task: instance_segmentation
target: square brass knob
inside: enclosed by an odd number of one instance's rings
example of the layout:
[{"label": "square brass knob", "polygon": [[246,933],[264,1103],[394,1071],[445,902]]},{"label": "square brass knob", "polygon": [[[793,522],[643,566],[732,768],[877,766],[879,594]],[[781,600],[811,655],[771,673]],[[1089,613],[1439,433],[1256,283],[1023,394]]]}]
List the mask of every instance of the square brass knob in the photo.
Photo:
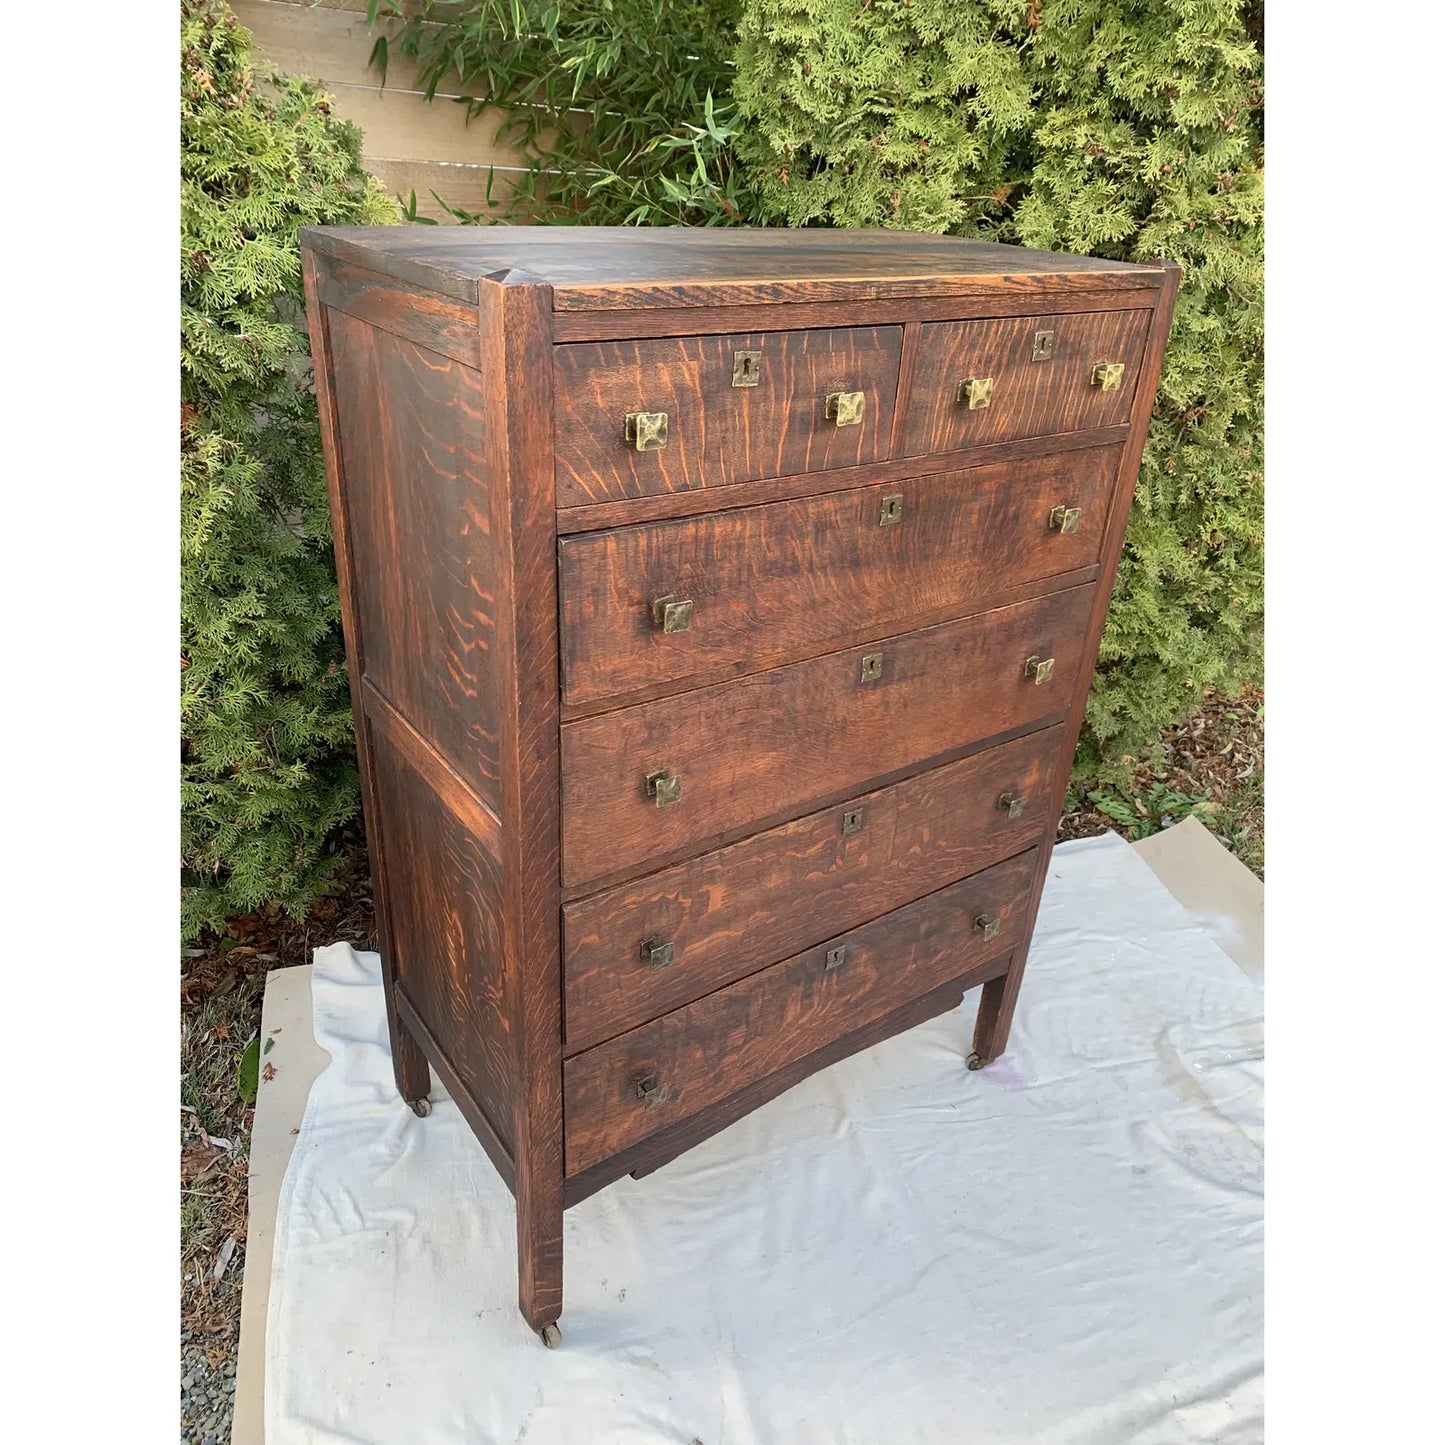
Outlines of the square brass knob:
[{"label": "square brass knob", "polygon": [[839,427],[862,424],[864,417],[865,392],[835,392],[825,395],[825,416],[833,421]]},{"label": "square brass knob", "polygon": [[998,937],[1000,929],[1000,921],[998,917],[980,914],[974,918],[974,928],[986,942]]},{"label": "square brass knob", "polygon": [[694,604],[692,600],[669,595],[654,600],[650,606],[654,625],[667,635],[689,631],[694,618]]},{"label": "square brass knob", "polygon": [[956,400],[961,404],[965,404],[969,410],[985,409],[990,405],[994,383],[993,377],[967,379],[959,384]]},{"label": "square brass knob", "polygon": [[1121,363],[1109,363],[1101,362],[1094,366],[1090,383],[1104,391],[1117,391],[1121,389],[1125,366]]},{"label": "square brass knob", "polygon": [[1025,676],[1036,685],[1041,685],[1049,681],[1053,675],[1055,660],[1051,657],[1045,658],[1035,655],[1027,659],[1025,665]]},{"label": "square brass knob", "polygon": [[624,434],[626,440],[632,443],[637,451],[642,452],[663,449],[668,439],[668,413],[639,412],[627,414],[625,419]]},{"label": "square brass knob", "polygon": [[1080,508],[1060,505],[1053,508],[1049,515],[1049,528],[1058,530],[1062,534],[1073,534],[1077,532],[1082,513]]},{"label": "square brass knob", "polygon": [[1024,815],[1028,801],[1024,796],[1011,792],[1003,792],[998,799],[998,808],[1006,813],[1008,819],[1016,819]]},{"label": "square brass knob", "polygon": [[649,1073],[634,1081],[633,1091],[636,1098],[640,1098],[649,1109],[666,1101],[668,1097],[668,1086],[659,1082],[657,1073]]},{"label": "square brass knob", "polygon": [[664,769],[646,774],[644,781],[646,795],[654,799],[657,807],[661,808],[679,801],[681,793],[681,775],[670,775]]}]

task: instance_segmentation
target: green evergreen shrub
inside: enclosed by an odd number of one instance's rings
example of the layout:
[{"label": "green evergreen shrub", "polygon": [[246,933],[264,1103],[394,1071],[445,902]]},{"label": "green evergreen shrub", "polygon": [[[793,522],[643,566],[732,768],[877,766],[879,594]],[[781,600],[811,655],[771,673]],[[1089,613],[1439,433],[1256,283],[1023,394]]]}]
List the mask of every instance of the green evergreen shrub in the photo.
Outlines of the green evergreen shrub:
[{"label": "green evergreen shrub", "polygon": [[1163,725],[1194,708],[1207,685],[1233,691],[1260,672],[1262,604],[1262,105],[1259,7],[1230,0],[755,0],[743,0],[732,98],[739,116],[737,147],[766,213],[794,225],[890,226],[957,233],[1129,260],[1172,258],[1184,268],[1174,327],[1078,760],[1081,773],[1094,776],[1150,745]]},{"label": "green evergreen shrub", "polygon": [[265,903],[300,912],[319,894],[334,866],[327,839],[357,809],[357,788],[315,401],[310,389],[297,234],[303,224],[384,223],[398,214],[361,171],[359,133],[333,116],[328,98],[309,80],[284,77],[254,60],[249,35],[219,0],[185,0],[181,7],[182,163],[181,451],[182,535],[182,932],[187,937]]}]

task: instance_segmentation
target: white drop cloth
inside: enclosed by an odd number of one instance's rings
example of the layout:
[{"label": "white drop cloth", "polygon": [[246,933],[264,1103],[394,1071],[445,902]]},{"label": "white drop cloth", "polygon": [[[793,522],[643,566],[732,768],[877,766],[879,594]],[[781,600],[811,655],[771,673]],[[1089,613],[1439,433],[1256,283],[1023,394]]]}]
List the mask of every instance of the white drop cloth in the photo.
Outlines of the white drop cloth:
[{"label": "white drop cloth", "polygon": [[987,1445],[1126,1442],[1254,1443],[1262,1438],[1262,996],[1119,838],[1061,846],[1055,853],[1009,1050],[985,1072],[965,1071],[977,991],[956,1011],[820,1073],[643,1181],[624,1179],[566,1213],[563,1347],[545,1351],[516,1313],[512,1199],[438,1084],[433,1117],[418,1121],[393,1091],[376,957],[339,945],[317,951],[313,982],[317,1036],[334,1060],[314,1085],[280,1200],[267,1337],[267,1445],[320,1442],[747,1445]]}]

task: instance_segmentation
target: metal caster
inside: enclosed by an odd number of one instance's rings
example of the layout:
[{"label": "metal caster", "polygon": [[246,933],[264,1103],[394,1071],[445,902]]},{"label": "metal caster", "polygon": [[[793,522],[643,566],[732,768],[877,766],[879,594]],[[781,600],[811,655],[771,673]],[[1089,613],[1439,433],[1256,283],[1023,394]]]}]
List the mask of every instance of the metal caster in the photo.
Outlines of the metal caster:
[{"label": "metal caster", "polygon": [[976,1051],[969,1054],[966,1061],[966,1066],[969,1071],[976,1071],[986,1066],[984,1061]]},{"label": "metal caster", "polygon": [[428,1097],[424,1096],[416,1100],[408,1101],[410,1107],[415,1115],[420,1118],[425,1118],[430,1116],[432,1112],[432,1103]]},{"label": "metal caster", "polygon": [[562,1336],[556,1322],[541,1327],[537,1332],[544,1346],[550,1349],[556,1348],[561,1344]]}]

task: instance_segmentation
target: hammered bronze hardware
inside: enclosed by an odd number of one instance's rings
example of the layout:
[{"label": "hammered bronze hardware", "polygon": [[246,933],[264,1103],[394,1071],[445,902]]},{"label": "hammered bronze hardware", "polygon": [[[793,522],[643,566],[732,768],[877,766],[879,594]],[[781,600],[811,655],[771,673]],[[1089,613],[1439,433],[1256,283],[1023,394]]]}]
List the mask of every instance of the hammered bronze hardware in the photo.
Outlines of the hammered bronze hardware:
[{"label": "hammered bronze hardware", "polygon": [[968,410],[985,409],[990,405],[994,383],[993,377],[967,379],[958,385],[957,400],[960,404],[966,403]]},{"label": "hammered bronze hardware", "polygon": [[1053,674],[1055,661],[1052,657],[1044,658],[1034,654],[1027,659],[1024,667],[1025,675],[1036,685],[1041,685],[1049,681]]},{"label": "hammered bronze hardware", "polygon": [[674,943],[663,940],[655,934],[644,939],[639,947],[642,961],[655,970],[671,965],[674,961]]},{"label": "hammered bronze hardware", "polygon": [[882,497],[879,525],[884,526],[899,524],[902,520],[904,499],[902,494],[890,494]]},{"label": "hammered bronze hardware", "polygon": [[760,374],[761,351],[756,350],[737,351],[733,354],[732,387],[754,387],[759,384]]},{"label": "hammered bronze hardware", "polygon": [[1062,534],[1072,534],[1077,532],[1082,513],[1080,508],[1061,505],[1053,507],[1049,515],[1049,529],[1057,529]]},{"label": "hammered bronze hardware", "polygon": [[689,631],[694,618],[694,602],[689,599],[680,599],[671,594],[654,600],[651,605],[651,614],[654,625],[667,635]]},{"label": "hammered bronze hardware", "polygon": [[668,414],[664,412],[653,413],[640,412],[627,414],[625,419],[624,434],[626,440],[634,445],[637,451],[642,452],[661,449],[668,441]]},{"label": "hammered bronze hardware", "polygon": [[658,1083],[657,1073],[649,1073],[635,1081],[633,1089],[635,1096],[643,1101],[646,1107],[652,1108],[666,1101],[668,1097],[668,1085]]},{"label": "hammered bronze hardware", "polygon": [[860,832],[863,826],[866,811],[862,808],[845,811],[842,816],[841,832],[845,836],[854,835]]},{"label": "hammered bronze hardware", "polygon": [[664,770],[649,772],[644,779],[646,795],[654,799],[657,807],[661,808],[679,801],[681,793],[681,775],[670,775]]},{"label": "hammered bronze hardware", "polygon": [[859,683],[866,683],[878,680],[882,676],[883,664],[883,657],[881,653],[865,655],[862,659]]},{"label": "hammered bronze hardware", "polygon": [[824,966],[825,971],[830,971],[842,966],[846,960],[847,952],[847,946],[836,946],[826,950]]},{"label": "hammered bronze hardware", "polygon": [[1028,800],[1023,796],[1007,790],[998,797],[998,808],[1006,813],[1008,819],[1017,819],[1024,814]]},{"label": "hammered bronze hardware", "polygon": [[1104,391],[1117,391],[1121,389],[1125,369],[1123,363],[1110,363],[1100,362],[1094,366],[1090,383]]},{"label": "hammered bronze hardware", "polygon": [[861,424],[864,417],[865,392],[835,392],[825,395],[825,416],[835,422],[838,427]]},{"label": "hammered bronze hardware", "polygon": [[1042,330],[1035,333],[1032,346],[1031,361],[1041,361],[1051,359],[1054,353],[1055,341],[1055,332],[1051,330]]},{"label": "hammered bronze hardware", "polygon": [[980,914],[974,918],[974,930],[981,934],[984,941],[990,941],[996,937],[1000,930],[1000,921],[998,917]]}]

